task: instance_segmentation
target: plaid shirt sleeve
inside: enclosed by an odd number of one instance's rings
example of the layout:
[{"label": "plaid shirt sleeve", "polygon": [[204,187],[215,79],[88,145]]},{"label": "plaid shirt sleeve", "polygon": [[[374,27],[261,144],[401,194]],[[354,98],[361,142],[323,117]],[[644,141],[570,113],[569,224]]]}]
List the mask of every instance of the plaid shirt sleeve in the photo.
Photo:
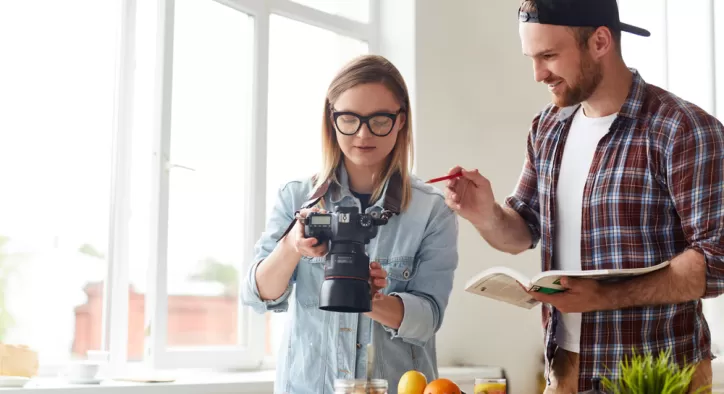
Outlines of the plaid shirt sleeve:
[{"label": "plaid shirt sleeve", "polygon": [[535,248],[540,240],[541,235],[540,214],[539,210],[540,208],[537,171],[535,165],[535,135],[541,115],[539,114],[534,118],[532,126],[527,139],[527,147],[523,169],[516,187],[512,195],[508,196],[505,201],[506,205],[518,213],[525,221],[530,231],[532,240],[530,248]]},{"label": "plaid shirt sleeve", "polygon": [[697,251],[705,256],[707,266],[705,298],[716,297],[724,292],[724,126],[714,118],[705,114],[695,113],[691,116],[682,116],[672,122],[672,129],[666,149],[665,162],[666,180],[690,248]]}]

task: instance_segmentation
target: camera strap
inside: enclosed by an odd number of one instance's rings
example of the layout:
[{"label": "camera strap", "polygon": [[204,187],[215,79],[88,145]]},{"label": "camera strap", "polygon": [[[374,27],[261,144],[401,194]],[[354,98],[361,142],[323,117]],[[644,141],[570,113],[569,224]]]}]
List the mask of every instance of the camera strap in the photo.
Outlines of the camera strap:
[{"label": "camera strap", "polygon": [[[388,220],[393,216],[400,213],[402,190],[402,179],[398,170],[391,175],[385,193],[382,213],[381,214],[382,219]],[[310,208],[318,204],[320,200],[324,198],[333,182],[332,179],[318,186],[311,195],[310,199],[305,202],[299,210],[295,211],[294,218],[277,242],[281,241],[292,229],[298,220],[297,217],[301,210]],[[312,182],[316,183],[316,175],[312,177]]]}]

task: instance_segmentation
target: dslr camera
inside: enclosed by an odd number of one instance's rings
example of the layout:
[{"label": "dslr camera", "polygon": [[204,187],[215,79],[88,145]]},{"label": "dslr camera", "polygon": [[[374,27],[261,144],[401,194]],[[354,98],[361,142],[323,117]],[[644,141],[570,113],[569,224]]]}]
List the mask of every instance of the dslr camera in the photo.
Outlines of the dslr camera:
[{"label": "dslr camera", "polygon": [[321,287],[319,309],[329,311],[351,313],[362,313],[371,311],[371,299],[369,279],[369,258],[365,251],[365,247],[377,234],[378,226],[386,224],[388,220],[387,215],[360,213],[357,207],[337,207],[333,213],[312,212],[303,220],[305,238],[316,238],[319,244],[329,242],[329,257],[324,266],[324,280]]}]

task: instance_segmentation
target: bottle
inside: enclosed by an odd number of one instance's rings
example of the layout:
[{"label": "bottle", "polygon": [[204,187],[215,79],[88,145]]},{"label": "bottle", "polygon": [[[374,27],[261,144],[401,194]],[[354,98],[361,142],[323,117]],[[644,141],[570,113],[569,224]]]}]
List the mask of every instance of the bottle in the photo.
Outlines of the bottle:
[{"label": "bottle", "polygon": [[388,382],[384,379],[373,379],[369,380],[363,379],[336,379],[334,384],[335,394],[388,394]]}]

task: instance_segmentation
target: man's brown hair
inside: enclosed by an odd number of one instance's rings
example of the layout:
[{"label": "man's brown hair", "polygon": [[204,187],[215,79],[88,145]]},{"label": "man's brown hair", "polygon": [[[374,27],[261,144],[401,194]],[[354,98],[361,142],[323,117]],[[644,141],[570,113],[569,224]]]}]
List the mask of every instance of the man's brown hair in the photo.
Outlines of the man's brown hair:
[{"label": "man's brown hair", "polygon": [[[588,41],[592,35],[593,35],[597,28],[593,27],[570,27],[576,39],[579,46],[582,50],[588,48]],[[537,12],[538,10],[536,0],[523,0],[521,3],[520,10],[524,12]],[[615,44],[617,53],[621,56],[621,31],[609,28],[611,32],[612,37]]]}]

